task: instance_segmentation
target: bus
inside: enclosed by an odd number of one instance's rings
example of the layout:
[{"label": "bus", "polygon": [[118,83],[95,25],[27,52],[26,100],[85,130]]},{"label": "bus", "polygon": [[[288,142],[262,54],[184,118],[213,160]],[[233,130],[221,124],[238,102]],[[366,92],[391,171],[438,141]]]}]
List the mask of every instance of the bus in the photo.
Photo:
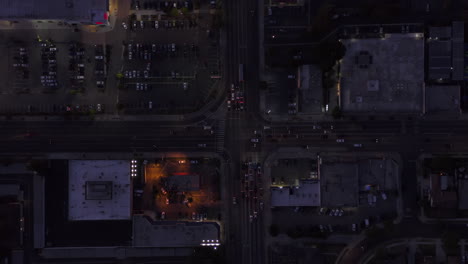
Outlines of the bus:
[{"label": "bus", "polygon": [[239,82],[243,82],[244,80],[244,66],[243,64],[239,64]]}]

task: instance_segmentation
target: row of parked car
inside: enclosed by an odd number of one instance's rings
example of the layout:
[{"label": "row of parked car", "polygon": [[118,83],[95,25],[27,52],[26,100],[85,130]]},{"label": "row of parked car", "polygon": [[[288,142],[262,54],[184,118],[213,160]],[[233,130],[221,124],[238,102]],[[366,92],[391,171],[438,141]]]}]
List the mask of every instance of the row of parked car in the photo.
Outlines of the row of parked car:
[{"label": "row of parked car", "polygon": [[28,62],[29,62],[28,54],[26,48],[22,47],[21,47],[16,50],[14,58],[13,66],[15,70],[16,78],[16,83],[20,83],[29,78],[29,66]]},{"label": "row of parked car", "polygon": [[122,27],[126,30],[130,28],[132,30],[136,30],[141,29],[139,30],[148,29],[156,29],[154,30],[163,29],[189,29],[197,27],[198,23],[194,20],[156,20],[152,21],[152,20],[147,21],[141,20],[133,20],[128,26],[126,22],[122,22]]},{"label": "row of parked car", "polygon": [[71,88],[75,90],[84,88],[85,70],[85,49],[80,43],[74,42],[69,42],[69,75],[71,86]]},{"label": "row of parked car", "polygon": [[103,45],[95,45],[95,72],[96,84],[98,88],[98,89],[103,90],[105,87],[105,82],[106,74],[105,72],[106,56]]},{"label": "row of parked car", "polygon": [[41,84],[43,87],[54,88],[58,86],[57,75],[57,47],[53,43],[49,42],[40,42],[41,50],[41,57],[42,61],[43,73],[41,77]]},{"label": "row of parked car", "polygon": [[146,9],[161,10],[165,12],[169,11],[173,8],[180,9],[185,8],[189,11],[193,10],[193,4],[191,0],[179,1],[169,1],[149,0],[132,0],[131,7],[135,10]]}]

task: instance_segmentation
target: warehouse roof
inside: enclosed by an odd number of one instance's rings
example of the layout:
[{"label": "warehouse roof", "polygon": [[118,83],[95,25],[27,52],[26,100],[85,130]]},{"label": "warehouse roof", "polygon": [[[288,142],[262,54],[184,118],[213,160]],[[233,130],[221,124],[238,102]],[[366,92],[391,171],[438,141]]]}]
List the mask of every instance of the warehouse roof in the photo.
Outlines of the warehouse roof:
[{"label": "warehouse roof", "polygon": [[27,0],[23,0],[19,1],[15,0],[0,0],[0,18],[13,19],[35,19],[39,20],[56,19],[60,19],[74,21],[88,21],[92,23],[104,23],[107,19],[108,4],[107,0]]}]

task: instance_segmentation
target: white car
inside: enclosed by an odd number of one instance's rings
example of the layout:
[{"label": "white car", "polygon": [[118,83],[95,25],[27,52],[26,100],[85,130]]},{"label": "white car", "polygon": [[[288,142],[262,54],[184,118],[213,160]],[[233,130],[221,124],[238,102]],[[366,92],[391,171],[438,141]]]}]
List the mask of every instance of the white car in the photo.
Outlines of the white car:
[{"label": "white car", "polygon": [[126,31],[128,28],[128,27],[125,22],[122,22],[122,26]]},{"label": "white car", "polygon": [[142,21],[140,21],[140,26],[142,30],[144,27],[144,22]]},{"label": "white car", "polygon": [[339,216],[340,210],[339,209],[335,209],[335,212],[333,216],[336,216],[334,217]]},{"label": "white car", "polygon": [[362,147],[362,144],[355,144],[352,146],[357,147]]},{"label": "white car", "polygon": [[381,194],[383,200],[386,200],[387,199],[387,195],[383,192]]},{"label": "white car", "polygon": [[341,139],[337,139],[336,142],[339,143],[344,143],[344,139],[340,138]]},{"label": "white car", "polygon": [[149,104],[149,109],[152,109],[152,101],[150,101]]},{"label": "white car", "polygon": [[237,204],[236,197],[233,197],[233,205],[236,205]]},{"label": "white car", "polygon": [[183,89],[185,92],[188,88],[188,84],[189,83],[185,82],[183,84]]},{"label": "white car", "polygon": [[154,25],[156,30],[157,29],[159,28],[159,22],[157,21],[156,20]]},{"label": "white car", "polygon": [[352,231],[355,232],[356,232],[357,228],[356,229],[356,224],[352,224]]},{"label": "white car", "polygon": [[259,139],[257,138],[252,138],[251,141],[253,143],[259,143]]},{"label": "white car", "polygon": [[366,227],[369,227],[370,225],[369,219],[366,218],[364,221]]},{"label": "white car", "polygon": [[100,112],[102,111],[102,107],[101,104],[97,104],[97,111]]},{"label": "white car", "polygon": [[206,144],[199,144],[196,146],[200,147],[204,147],[202,148],[206,147]]}]

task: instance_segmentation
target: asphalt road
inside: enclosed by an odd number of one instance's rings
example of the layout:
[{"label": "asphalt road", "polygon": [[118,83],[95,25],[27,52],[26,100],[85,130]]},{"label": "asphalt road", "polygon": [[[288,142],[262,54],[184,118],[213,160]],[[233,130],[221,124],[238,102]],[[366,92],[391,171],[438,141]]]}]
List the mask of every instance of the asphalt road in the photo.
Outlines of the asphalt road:
[{"label": "asphalt road", "polygon": [[215,151],[215,137],[210,130],[204,130],[202,126],[193,127],[189,126],[168,127],[149,122],[2,122],[0,126],[0,144],[4,153],[35,153],[58,152],[131,152],[164,151]]},{"label": "asphalt road", "polygon": [[[258,86],[259,82],[258,47],[259,38],[256,1],[244,0],[226,0],[224,4],[227,41],[224,72],[226,89],[233,83],[238,83],[238,64],[245,64],[245,82],[240,84],[245,90],[247,110],[243,112],[229,112],[226,117],[225,149],[230,155],[230,175],[227,175],[225,201],[228,206],[226,223],[227,229],[227,261],[234,263],[248,263],[257,264],[266,263],[263,217],[257,200],[249,198],[240,198],[242,172],[240,167],[242,162],[248,160],[262,162],[266,155],[282,147],[299,147],[310,146],[310,151],[327,152],[374,152],[378,155],[384,152],[398,152],[404,157],[402,183],[405,187],[403,198],[406,217],[400,230],[416,230],[422,225],[415,221],[417,203],[415,194],[417,186],[414,162],[420,154],[426,152],[430,153],[464,152],[468,151],[468,142],[464,141],[468,128],[468,124],[455,120],[438,121],[420,120],[381,121],[377,120],[359,121],[340,121],[332,123],[308,124],[268,123],[263,121],[260,115]],[[217,151],[216,130],[212,135],[211,130],[204,130],[202,126],[189,126],[163,125],[157,122],[93,122],[79,121],[19,122],[8,121],[0,123],[0,144],[3,154],[61,152],[139,152],[162,151]],[[128,34],[119,25],[124,20],[126,12],[119,10],[119,17],[116,24],[117,35],[110,34],[108,41],[114,43]],[[264,132],[259,145],[256,149],[252,149],[249,141],[254,129]],[[249,217],[255,210],[259,213],[258,218],[250,223]],[[115,46],[114,54],[120,54],[122,48]],[[234,196],[238,197],[236,206],[231,202]],[[335,141],[339,138],[345,139],[343,144]],[[268,125],[272,129],[264,130],[262,125]],[[314,129],[313,125],[321,125],[320,129]],[[354,144],[362,144],[362,147],[354,147]],[[426,225],[423,230],[431,230]],[[119,69],[110,69],[115,73]],[[203,143],[207,147],[198,147]],[[462,228],[458,225],[452,228]]]}]

